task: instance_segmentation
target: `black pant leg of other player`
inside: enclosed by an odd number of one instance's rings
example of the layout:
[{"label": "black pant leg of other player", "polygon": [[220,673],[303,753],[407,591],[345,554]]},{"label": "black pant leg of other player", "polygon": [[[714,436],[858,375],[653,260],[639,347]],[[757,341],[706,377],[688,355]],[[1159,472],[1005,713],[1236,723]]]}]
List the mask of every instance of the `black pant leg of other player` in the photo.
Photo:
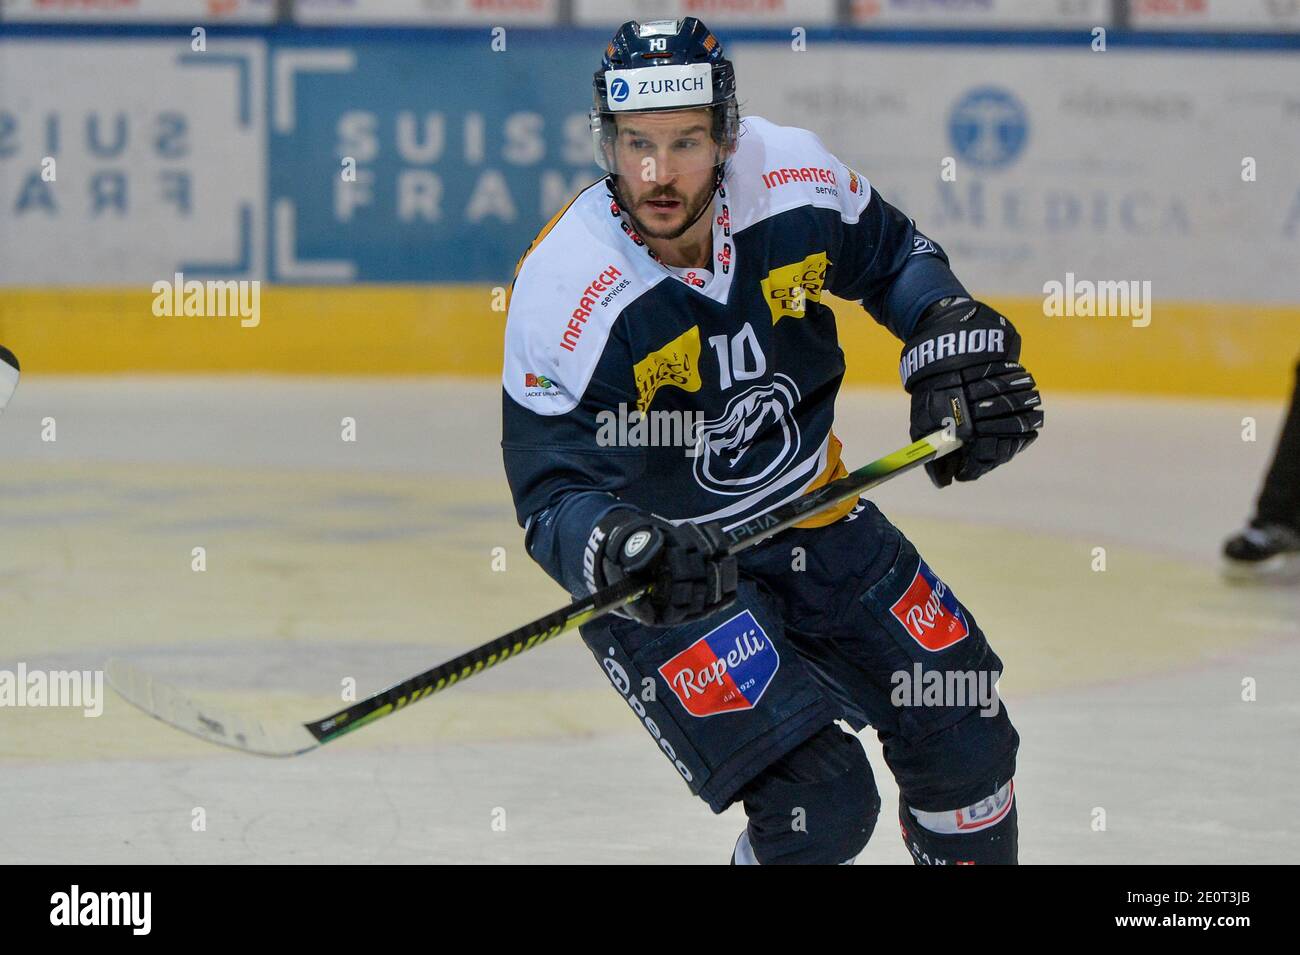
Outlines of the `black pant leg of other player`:
[{"label": "black pant leg of other player", "polygon": [[1280,524],[1300,531],[1300,363],[1296,369],[1297,380],[1293,390],[1290,408],[1271,464],[1258,499],[1256,517],[1259,522],[1269,524]]}]

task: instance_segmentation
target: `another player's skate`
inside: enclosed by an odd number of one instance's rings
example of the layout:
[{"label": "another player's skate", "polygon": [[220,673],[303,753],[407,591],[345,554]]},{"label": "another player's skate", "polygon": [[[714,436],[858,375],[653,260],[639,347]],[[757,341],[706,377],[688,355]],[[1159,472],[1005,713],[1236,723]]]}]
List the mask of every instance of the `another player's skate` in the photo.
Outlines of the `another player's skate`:
[{"label": "another player's skate", "polygon": [[1300,582],[1300,530],[1280,524],[1261,521],[1256,519],[1224,543],[1225,574],[1230,580],[1274,582]]}]

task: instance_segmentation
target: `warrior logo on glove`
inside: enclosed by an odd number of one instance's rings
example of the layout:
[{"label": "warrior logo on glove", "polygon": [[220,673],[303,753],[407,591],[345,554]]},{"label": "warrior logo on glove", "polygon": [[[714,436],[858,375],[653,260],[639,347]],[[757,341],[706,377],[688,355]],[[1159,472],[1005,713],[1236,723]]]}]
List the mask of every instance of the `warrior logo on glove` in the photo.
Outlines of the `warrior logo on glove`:
[{"label": "warrior logo on glove", "polygon": [[905,343],[900,360],[900,377],[912,397],[910,433],[913,439],[951,426],[964,445],[958,451],[925,466],[938,488],[956,481],[972,481],[1020,453],[1034,441],[1044,421],[1040,395],[1032,375],[1019,363],[1020,337],[1012,323],[985,304],[969,300],[943,301],[929,308]]}]

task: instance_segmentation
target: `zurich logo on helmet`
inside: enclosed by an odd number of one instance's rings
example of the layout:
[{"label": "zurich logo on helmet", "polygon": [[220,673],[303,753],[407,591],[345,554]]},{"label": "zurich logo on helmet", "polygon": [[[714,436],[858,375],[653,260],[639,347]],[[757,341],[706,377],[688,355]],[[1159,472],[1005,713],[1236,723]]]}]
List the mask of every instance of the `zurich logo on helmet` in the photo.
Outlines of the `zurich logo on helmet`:
[{"label": "zurich logo on helmet", "polygon": [[614,79],[610,86],[610,97],[615,102],[623,102],[628,98],[630,91],[630,87],[626,80],[620,79]]}]

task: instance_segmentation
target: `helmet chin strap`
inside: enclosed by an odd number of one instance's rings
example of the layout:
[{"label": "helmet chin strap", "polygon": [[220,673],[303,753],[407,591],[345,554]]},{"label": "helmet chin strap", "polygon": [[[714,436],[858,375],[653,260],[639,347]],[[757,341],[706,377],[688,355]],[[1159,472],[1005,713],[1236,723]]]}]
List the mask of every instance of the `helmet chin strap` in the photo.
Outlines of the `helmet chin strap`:
[{"label": "helmet chin strap", "polygon": [[[700,209],[692,220],[685,227],[682,231],[683,234],[697,223],[711,206],[713,198],[721,187],[725,175],[726,159],[716,165],[713,187],[707,200],[701,204]],[[617,183],[619,178],[617,174],[610,173],[605,180],[606,184],[612,196],[618,203],[621,209],[627,211],[630,217],[629,205],[619,191]]]}]

